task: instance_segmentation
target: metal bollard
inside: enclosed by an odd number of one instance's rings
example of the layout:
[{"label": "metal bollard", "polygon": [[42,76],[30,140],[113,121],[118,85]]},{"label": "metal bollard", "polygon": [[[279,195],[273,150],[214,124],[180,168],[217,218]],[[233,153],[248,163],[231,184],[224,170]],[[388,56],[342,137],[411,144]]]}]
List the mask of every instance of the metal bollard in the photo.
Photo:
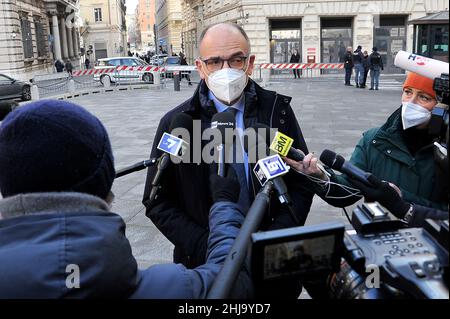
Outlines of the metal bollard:
[{"label": "metal bollard", "polygon": [[34,102],[35,101],[39,100],[39,93],[38,86],[35,84],[31,86],[31,98]]},{"label": "metal bollard", "polygon": [[68,82],[68,92],[72,94],[73,93],[75,92],[75,83],[73,79],[70,79]]},{"label": "metal bollard", "polygon": [[174,72],[173,74],[174,86],[174,90],[176,91],[180,91],[180,73],[178,72]]},{"label": "metal bollard", "polygon": [[160,72],[152,72],[153,78],[153,84],[159,86],[161,82],[160,77]]}]

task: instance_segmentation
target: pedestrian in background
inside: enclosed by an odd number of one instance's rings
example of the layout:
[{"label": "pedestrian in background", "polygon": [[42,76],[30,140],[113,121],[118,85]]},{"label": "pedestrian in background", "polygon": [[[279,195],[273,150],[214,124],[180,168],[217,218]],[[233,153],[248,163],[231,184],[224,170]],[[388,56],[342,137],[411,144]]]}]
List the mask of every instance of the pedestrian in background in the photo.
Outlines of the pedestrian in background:
[{"label": "pedestrian in background", "polygon": [[369,64],[371,80],[371,85],[370,90],[378,90],[379,84],[379,78],[381,70],[384,70],[383,63],[381,56],[378,52],[377,47],[375,47],[371,50],[373,51],[369,57]]},{"label": "pedestrian in background", "polygon": [[347,50],[344,56],[344,60],[345,76],[345,85],[348,86],[352,86],[350,82],[353,68],[353,62],[352,47],[347,47]]},{"label": "pedestrian in background", "polygon": [[[300,61],[300,56],[297,49],[294,49],[290,59],[290,63],[299,63]],[[300,78],[300,70],[298,69],[293,69],[294,76],[295,80],[297,77]]]},{"label": "pedestrian in background", "polygon": [[[182,77],[181,78],[181,79],[186,78],[189,86],[193,86],[192,85],[190,77],[190,71],[184,71],[186,72],[181,72]],[[180,53],[180,65],[188,65],[186,58],[184,54]]]},{"label": "pedestrian in background", "polygon": [[71,75],[72,75],[73,67],[73,66],[70,61],[71,60],[67,60],[65,66],[65,70]]},{"label": "pedestrian in background", "polygon": [[353,53],[353,63],[355,70],[355,78],[356,86],[358,89],[361,85],[363,80],[364,74],[363,58],[364,58],[362,51],[362,47],[358,46],[356,50]]},{"label": "pedestrian in background", "polygon": [[85,69],[89,69],[90,67],[90,61],[87,57],[85,60]]},{"label": "pedestrian in background", "polygon": [[365,88],[366,86],[367,74],[368,76],[369,70],[369,56],[367,51],[364,51],[363,54],[363,59],[362,63],[364,68],[364,74],[362,84],[360,87],[361,88]]},{"label": "pedestrian in background", "polygon": [[64,68],[64,65],[58,58],[55,63],[55,67],[57,72],[60,73],[58,72],[63,72]]}]

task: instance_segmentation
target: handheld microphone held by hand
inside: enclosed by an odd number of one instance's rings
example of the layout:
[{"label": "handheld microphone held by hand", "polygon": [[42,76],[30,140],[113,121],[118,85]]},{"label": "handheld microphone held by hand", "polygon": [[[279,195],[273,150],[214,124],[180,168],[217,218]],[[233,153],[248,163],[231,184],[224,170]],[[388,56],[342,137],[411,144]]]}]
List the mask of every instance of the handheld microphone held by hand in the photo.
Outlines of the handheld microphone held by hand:
[{"label": "handheld microphone held by hand", "polygon": [[232,113],[226,112],[220,112],[222,113],[217,113],[212,117],[211,122],[211,129],[218,129],[221,135],[220,144],[216,145],[218,153],[218,170],[217,174],[222,177],[226,176],[225,165],[225,154],[228,154],[233,141],[227,141],[225,137],[226,137],[226,129],[235,129],[235,119]]},{"label": "handheld microphone held by hand", "polygon": [[449,73],[449,64],[441,61],[418,55],[404,51],[400,51],[395,55],[394,65],[405,70],[413,72],[428,78],[433,79],[441,77],[441,73]]},{"label": "handheld microphone held by hand", "polygon": [[[152,187],[149,198],[150,203],[156,198],[157,192],[160,187],[161,179],[163,173],[170,163],[170,155],[178,157],[182,157],[184,150],[190,145],[179,137],[170,134],[165,132],[161,138],[157,147],[160,150],[164,152],[158,160],[157,165],[157,170],[152,181]],[[177,113],[173,118],[169,130],[171,132],[175,129],[182,128],[186,130],[191,133],[193,125],[193,120],[191,116],[185,113]]]},{"label": "handheld microphone held by hand", "polygon": [[296,161],[303,161],[305,154],[301,151],[291,147],[294,141],[292,138],[278,131],[275,132],[275,136],[271,139],[271,127],[261,123],[257,123],[252,126],[259,134],[263,133],[265,136],[266,145],[270,145],[269,149],[277,153],[281,156],[287,157]]},{"label": "handheld microphone held by hand", "polygon": [[[289,166],[287,166],[278,154],[259,159],[253,169],[254,173],[263,187],[269,180],[273,183],[279,199],[282,204],[290,205],[292,202],[288,193],[287,188],[281,176],[285,175],[289,170]],[[270,152],[267,146],[266,140],[267,136],[266,137],[256,134],[259,144],[252,145],[248,145],[248,143],[244,143],[245,151],[249,154],[259,154],[259,148],[265,148],[265,154],[269,154]],[[251,127],[253,128],[257,127],[261,128],[263,124],[257,124]]]},{"label": "handheld microphone held by hand", "polygon": [[357,180],[363,183],[368,186],[373,186],[369,180],[369,176],[374,176],[370,173],[366,172],[362,170],[350,163],[345,161],[343,157],[330,150],[325,149],[320,156],[320,160],[326,165],[335,170],[348,175],[352,178]]}]

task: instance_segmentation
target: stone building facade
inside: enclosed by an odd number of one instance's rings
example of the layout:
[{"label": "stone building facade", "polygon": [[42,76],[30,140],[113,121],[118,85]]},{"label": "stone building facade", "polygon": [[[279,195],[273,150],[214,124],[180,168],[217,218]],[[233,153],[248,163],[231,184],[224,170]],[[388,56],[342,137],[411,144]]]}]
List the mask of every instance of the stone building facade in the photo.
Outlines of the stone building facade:
[{"label": "stone building facade", "polygon": [[0,0],[0,72],[20,80],[30,80],[34,75],[53,72],[55,59],[66,61],[70,59],[75,67],[79,64],[79,32],[76,22],[78,11],[77,0]]},{"label": "stone building facade", "polygon": [[294,47],[300,52],[302,62],[342,62],[343,52],[347,46],[355,47],[360,45],[370,53],[373,46],[378,48],[386,65],[385,72],[392,73],[402,72],[393,65],[395,54],[400,50],[412,51],[413,42],[413,27],[408,22],[426,15],[448,9],[448,2],[444,0],[385,0],[371,1],[349,0],[322,0],[318,1],[294,0],[269,0],[265,1],[249,0],[183,0],[182,5],[182,39],[186,54],[191,64],[198,55],[199,38],[203,29],[210,24],[227,21],[238,23],[246,30],[251,41],[252,51],[256,56],[256,63],[287,63]]},{"label": "stone building facade", "polygon": [[178,54],[182,49],[182,4],[183,0],[156,0],[156,9],[155,7],[156,14],[155,18],[157,29],[158,53],[165,52],[170,55],[174,53]]},{"label": "stone building facade", "polygon": [[80,14],[83,21],[83,25],[81,29],[81,33],[86,51],[86,55],[92,63],[102,58],[122,56],[126,56],[128,51],[127,44],[126,11],[125,0],[83,0],[80,4]]}]

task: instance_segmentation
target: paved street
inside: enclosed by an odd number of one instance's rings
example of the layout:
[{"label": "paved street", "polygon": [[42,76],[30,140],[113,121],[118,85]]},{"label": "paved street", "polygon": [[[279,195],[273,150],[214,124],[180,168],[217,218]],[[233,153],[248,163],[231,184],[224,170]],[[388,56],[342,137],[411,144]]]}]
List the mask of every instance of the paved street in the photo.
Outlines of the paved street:
[{"label": "paved street", "polygon": [[[381,78],[380,91],[363,90],[344,86],[342,79],[322,79],[280,80],[269,84],[267,88],[293,97],[292,105],[310,150],[319,155],[323,149],[329,148],[348,158],[364,130],[382,124],[390,113],[400,105],[400,97],[402,76]],[[85,107],[99,117],[105,125],[111,137],[116,164],[118,169],[148,158],[156,129],[162,115],[192,95],[196,86],[188,87],[184,79],[180,92],[174,92],[170,83],[166,88],[159,90],[136,90],[83,96],[71,100]],[[141,201],[145,180],[146,170],[117,179],[112,187],[116,197],[112,209],[123,217],[127,225],[127,234],[140,267],[145,267],[154,263],[171,262],[173,246],[157,229],[145,215]],[[312,224],[333,220],[346,221],[341,209],[331,207],[316,196],[307,223]]]}]

